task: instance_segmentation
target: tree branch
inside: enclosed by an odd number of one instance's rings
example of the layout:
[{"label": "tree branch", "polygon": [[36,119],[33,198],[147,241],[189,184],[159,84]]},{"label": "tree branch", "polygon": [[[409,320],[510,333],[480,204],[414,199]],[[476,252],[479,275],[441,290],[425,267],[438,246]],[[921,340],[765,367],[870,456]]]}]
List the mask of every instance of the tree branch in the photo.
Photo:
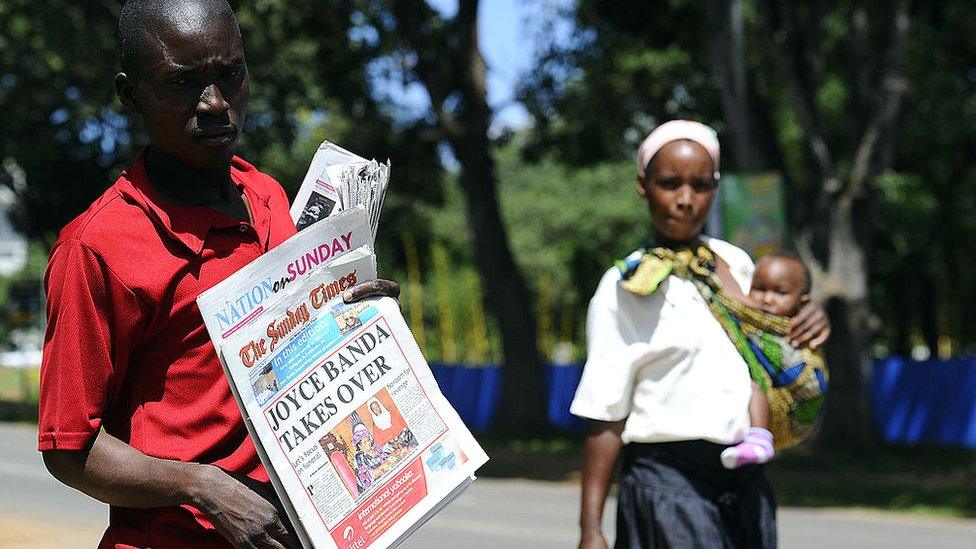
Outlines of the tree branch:
[{"label": "tree branch", "polygon": [[[427,90],[438,125],[445,138],[452,142],[462,135],[462,126],[448,107],[447,103],[452,93],[452,83],[459,75],[456,53],[448,42],[444,30],[436,30],[438,17],[424,0],[391,0],[389,9],[396,21],[397,29],[416,56],[416,60],[412,70],[415,77]],[[459,8],[459,13],[452,24],[455,24],[461,13]]]},{"label": "tree branch", "polygon": [[118,19],[121,13],[122,3],[118,1],[112,0],[100,0],[101,5],[112,14],[115,19]]},{"label": "tree branch", "polygon": [[[836,167],[832,156],[820,127],[818,111],[813,97],[802,85],[803,80],[800,68],[803,64],[803,53],[796,46],[795,28],[788,24],[782,29],[778,29],[776,22],[781,20],[770,0],[763,0],[758,3],[763,22],[762,26],[765,30],[764,35],[774,63],[789,85],[791,105],[805,136],[807,145],[823,177],[823,190],[830,195],[842,191],[842,184],[837,174]],[[776,36],[782,34],[781,40]],[[791,51],[788,57],[787,50]]]},{"label": "tree branch", "polygon": [[862,195],[867,182],[871,176],[888,167],[879,165],[874,161],[879,155],[879,147],[894,147],[894,138],[890,130],[893,126],[901,108],[902,100],[908,87],[908,83],[903,71],[902,63],[910,25],[909,0],[898,0],[892,20],[892,32],[886,59],[885,72],[880,81],[879,98],[872,116],[860,139],[855,155],[851,173],[850,184],[846,192],[849,197],[856,198]]},{"label": "tree branch", "polygon": [[[857,121],[854,130],[854,136],[860,136],[866,126],[865,113],[869,112],[871,93],[871,69],[868,48],[869,20],[864,0],[859,0],[854,3],[851,16],[851,43],[852,91],[851,112]],[[852,137],[852,143],[855,142],[856,137]]]}]

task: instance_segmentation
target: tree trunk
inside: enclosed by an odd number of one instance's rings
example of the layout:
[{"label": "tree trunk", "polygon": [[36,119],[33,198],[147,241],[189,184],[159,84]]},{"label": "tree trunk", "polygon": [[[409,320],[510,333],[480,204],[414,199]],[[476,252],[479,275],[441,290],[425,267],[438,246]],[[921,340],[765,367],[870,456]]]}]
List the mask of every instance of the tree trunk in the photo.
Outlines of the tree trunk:
[{"label": "tree trunk", "polygon": [[711,16],[717,30],[714,36],[713,47],[723,115],[728,127],[728,136],[726,141],[734,167],[741,171],[754,172],[768,167],[764,161],[763,151],[758,142],[753,121],[748,80],[744,24],[744,0],[727,0],[711,3]]},{"label": "tree trunk", "polygon": [[824,304],[832,326],[831,338],[824,348],[830,373],[827,417],[821,444],[828,447],[866,447],[874,440],[869,392],[866,383],[871,374],[870,346],[872,338],[870,298],[868,290],[868,274],[864,243],[868,230],[869,217],[858,212],[866,200],[856,201],[848,195],[841,195],[834,201],[829,214],[825,216],[829,238],[829,272],[816,285],[814,292]]},{"label": "tree trunk", "polygon": [[[487,101],[486,67],[480,52],[477,27],[479,0],[459,0],[457,16],[446,26],[424,0],[398,0],[389,3],[400,37],[410,43],[417,56],[416,77],[427,89],[440,130],[460,164],[460,182],[465,195],[469,222],[474,238],[476,260],[484,289],[487,308],[499,322],[503,351],[503,379],[502,396],[494,423],[497,429],[512,433],[543,432],[548,425],[542,365],[536,344],[536,327],[525,282],[511,252],[499,211],[497,196],[497,179],[488,132],[492,113]],[[454,96],[460,100],[457,106],[452,105]]]},{"label": "tree trunk", "polygon": [[543,385],[542,365],[537,346],[535,321],[524,279],[511,253],[506,232],[500,217],[497,196],[497,176],[490,150],[491,145],[488,135],[491,113],[487,100],[486,69],[479,47],[477,28],[477,0],[461,0],[459,7],[457,27],[463,55],[462,77],[457,83],[463,103],[458,117],[460,133],[449,142],[461,166],[460,181],[466,196],[469,222],[473,232],[477,262],[484,286],[487,306],[499,323],[503,349],[503,377],[502,396],[494,423],[497,429],[513,433],[542,432],[547,426],[545,389]]},{"label": "tree trunk", "polygon": [[870,311],[868,300],[848,300],[836,297],[828,300],[825,305],[832,324],[832,335],[825,348],[830,376],[828,396],[827,415],[819,445],[834,448],[858,448],[870,445],[873,439],[872,417],[870,413],[870,398],[864,382],[869,378],[871,363],[866,350],[870,340],[867,328]]},{"label": "tree trunk", "polygon": [[503,352],[503,377],[502,396],[494,423],[497,429],[512,433],[542,432],[547,426],[545,399],[546,392],[542,382],[542,365],[536,346],[536,328],[524,279],[515,263],[507,243],[507,236],[498,214],[495,168],[486,146],[481,145],[476,135],[457,144],[456,153],[462,165],[460,178],[467,200],[467,210],[474,237],[477,262],[485,290],[485,299],[488,308],[499,322]]}]

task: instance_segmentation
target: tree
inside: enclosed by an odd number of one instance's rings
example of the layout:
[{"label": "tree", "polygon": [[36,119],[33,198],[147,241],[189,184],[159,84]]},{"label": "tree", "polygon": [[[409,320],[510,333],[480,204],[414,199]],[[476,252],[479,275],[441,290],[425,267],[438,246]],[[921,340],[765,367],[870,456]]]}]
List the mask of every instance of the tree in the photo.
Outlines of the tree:
[{"label": "tree", "polygon": [[[833,370],[833,386],[829,397],[835,411],[844,410],[845,421],[831,421],[828,435],[839,441],[866,443],[871,437],[870,417],[864,381],[870,373],[871,313],[868,284],[868,261],[873,245],[872,209],[876,202],[876,190],[872,185],[875,178],[893,166],[897,139],[897,122],[908,86],[903,67],[910,20],[908,0],[897,0],[894,9],[870,13],[866,3],[854,2],[842,13],[850,18],[850,67],[849,96],[841,107],[847,138],[839,145],[824,134],[829,115],[814,96],[825,83],[823,22],[828,15],[822,5],[815,3],[803,10],[763,0],[758,3],[769,53],[781,78],[788,83],[791,112],[799,124],[814,176],[804,194],[814,207],[801,218],[796,241],[802,256],[814,274],[816,300],[825,303],[835,330],[826,350]],[[871,22],[881,22],[872,41]]]},{"label": "tree", "polygon": [[[5,114],[0,130],[0,182],[17,191],[20,201],[14,221],[28,236],[52,244],[56,231],[91,202],[131,160],[136,149],[147,143],[140,127],[120,107],[114,97],[113,78],[118,69],[116,29],[121,0],[85,2],[6,0],[0,2],[0,108]],[[258,3],[232,1],[242,28],[252,83],[252,98],[240,153],[279,179],[288,191],[295,191],[318,143],[326,137],[356,151],[392,160],[397,169],[383,225],[392,233],[404,227],[413,201],[438,202],[443,173],[433,140],[420,138],[427,124],[398,120],[375,93],[369,64],[379,55],[378,44],[354,34],[357,25],[348,6],[338,2],[304,4],[273,0]],[[385,266],[402,262],[398,248],[380,241]]]},{"label": "tree", "polygon": [[[874,336],[868,270],[878,234],[874,230],[881,180],[896,163],[899,121],[908,87],[904,64],[912,15],[907,0],[898,1],[893,7],[856,2],[790,4],[779,2],[730,0],[705,6],[680,1],[657,7],[655,17],[633,17],[632,7],[605,0],[581,0],[572,13],[577,39],[566,44],[551,44],[541,52],[536,73],[522,92],[538,123],[534,154],[553,154],[573,162],[587,162],[635,148],[635,137],[646,134],[641,121],[687,116],[713,124],[733,154],[725,156],[726,170],[782,167],[787,173],[791,225],[796,244],[815,273],[817,293],[830,314],[835,331],[827,351],[833,374],[832,410],[828,433],[848,442],[865,442],[870,433],[864,380]],[[564,142],[595,144],[583,155]]]},{"label": "tree", "polygon": [[485,303],[500,325],[503,356],[503,389],[496,426],[512,432],[541,431],[547,425],[543,394],[542,366],[537,346],[535,321],[525,281],[511,253],[507,233],[500,217],[497,190],[497,174],[488,133],[492,112],[487,100],[486,67],[479,49],[478,24],[478,0],[460,0],[457,13],[450,20],[441,16],[423,0],[399,0],[382,3],[383,12],[374,14],[379,29],[384,14],[392,18],[393,24],[388,30],[389,38],[402,47],[403,78],[422,84],[429,96],[438,134],[449,146],[460,165],[459,181],[466,196],[466,209],[474,240],[475,256],[485,291]]}]

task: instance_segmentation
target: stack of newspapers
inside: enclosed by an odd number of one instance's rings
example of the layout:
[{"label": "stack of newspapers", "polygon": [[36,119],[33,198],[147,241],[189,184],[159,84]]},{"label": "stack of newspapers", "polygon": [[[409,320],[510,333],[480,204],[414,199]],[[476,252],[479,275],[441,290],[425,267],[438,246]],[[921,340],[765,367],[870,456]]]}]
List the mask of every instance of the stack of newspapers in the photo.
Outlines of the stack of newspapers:
[{"label": "stack of newspapers", "polygon": [[346,288],[377,278],[374,237],[389,175],[389,165],[365,160],[326,141],[318,150],[291,214],[302,231],[203,294],[196,300],[252,439],[305,548],[395,547],[472,483],[475,471],[489,459],[440,391],[393,298],[372,298],[347,305],[341,296]]},{"label": "stack of newspapers", "polygon": [[380,163],[375,160],[367,160],[329,141],[324,141],[315,155],[291,210],[291,215],[299,231],[332,214],[361,205],[366,207],[372,234],[375,238],[380,213],[390,176],[390,165]]}]

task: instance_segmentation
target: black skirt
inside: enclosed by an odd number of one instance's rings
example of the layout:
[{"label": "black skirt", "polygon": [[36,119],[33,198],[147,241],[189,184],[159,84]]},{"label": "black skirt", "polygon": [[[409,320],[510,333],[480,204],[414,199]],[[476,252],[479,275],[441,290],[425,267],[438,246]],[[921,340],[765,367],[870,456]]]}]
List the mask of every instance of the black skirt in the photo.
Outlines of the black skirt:
[{"label": "black skirt", "polygon": [[617,516],[616,549],[683,548],[776,548],[776,508],[772,490],[766,478],[763,466],[752,465],[733,470],[723,469],[718,455],[726,446],[698,440],[663,443],[625,445],[622,454]]}]

